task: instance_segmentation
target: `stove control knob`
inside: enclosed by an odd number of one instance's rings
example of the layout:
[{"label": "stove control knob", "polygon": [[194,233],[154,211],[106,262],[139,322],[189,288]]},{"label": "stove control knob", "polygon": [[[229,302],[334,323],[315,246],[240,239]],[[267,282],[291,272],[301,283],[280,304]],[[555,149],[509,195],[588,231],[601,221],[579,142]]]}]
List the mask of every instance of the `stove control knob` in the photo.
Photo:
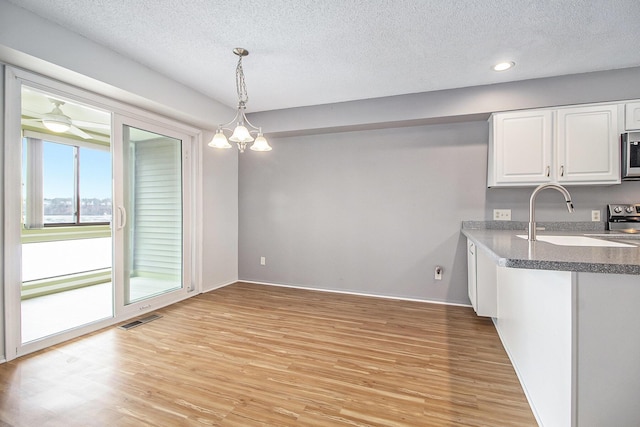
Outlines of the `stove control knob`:
[{"label": "stove control knob", "polygon": [[622,212],[622,208],[619,206],[617,206],[613,209],[615,213],[620,213]]},{"label": "stove control knob", "polygon": [[625,210],[627,213],[631,213],[633,212],[633,208],[631,206],[627,206],[625,209]]}]

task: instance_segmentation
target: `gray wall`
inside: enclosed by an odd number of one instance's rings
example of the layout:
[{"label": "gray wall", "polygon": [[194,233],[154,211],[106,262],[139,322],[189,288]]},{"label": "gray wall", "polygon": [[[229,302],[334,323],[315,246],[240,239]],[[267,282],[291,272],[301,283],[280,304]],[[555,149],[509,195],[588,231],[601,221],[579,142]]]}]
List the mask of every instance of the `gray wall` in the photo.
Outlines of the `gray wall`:
[{"label": "gray wall", "polygon": [[[463,123],[273,139],[274,150],[266,154],[248,153],[241,157],[239,171],[239,278],[247,280],[400,297],[466,303],[466,253],[459,230],[462,219],[483,217],[485,210],[485,183],[488,127],[485,122]],[[444,266],[444,281],[433,281],[433,271],[436,265]],[[260,266],[260,256],[266,256],[266,266]]]},{"label": "gray wall", "polygon": [[[239,278],[243,280],[388,296],[468,304],[466,285],[466,245],[460,233],[461,220],[490,220],[493,208],[511,208],[513,220],[527,221],[530,189],[486,189],[488,123],[470,122],[280,138],[271,140],[274,150],[268,153],[247,152],[241,156],[239,170]],[[559,193],[549,191],[541,193],[538,199],[538,220],[590,221],[592,209],[600,209],[603,214],[606,202],[640,201],[640,182],[627,182],[621,185],[601,187],[570,187],[577,212],[569,216]],[[443,281],[434,281],[432,271],[437,264],[444,267]],[[260,256],[266,257],[266,266],[260,266]]]}]

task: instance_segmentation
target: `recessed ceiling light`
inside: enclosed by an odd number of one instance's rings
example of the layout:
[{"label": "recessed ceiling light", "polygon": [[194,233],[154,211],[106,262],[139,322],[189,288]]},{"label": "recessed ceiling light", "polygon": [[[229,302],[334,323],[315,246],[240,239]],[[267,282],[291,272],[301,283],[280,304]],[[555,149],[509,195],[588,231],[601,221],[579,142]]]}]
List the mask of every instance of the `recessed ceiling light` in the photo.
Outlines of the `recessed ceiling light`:
[{"label": "recessed ceiling light", "polygon": [[508,62],[502,62],[495,65],[491,68],[495,71],[505,71],[515,66],[515,63],[511,61],[506,61]]}]

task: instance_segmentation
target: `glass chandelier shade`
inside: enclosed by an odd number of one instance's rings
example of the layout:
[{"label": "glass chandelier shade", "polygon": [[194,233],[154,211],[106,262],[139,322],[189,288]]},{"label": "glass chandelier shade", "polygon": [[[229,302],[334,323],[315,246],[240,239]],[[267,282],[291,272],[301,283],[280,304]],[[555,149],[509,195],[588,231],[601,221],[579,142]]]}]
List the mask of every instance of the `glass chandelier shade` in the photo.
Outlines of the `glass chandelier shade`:
[{"label": "glass chandelier shade", "polygon": [[259,133],[254,143],[250,148],[251,150],[256,151],[270,151],[273,149],[272,148],[268,143],[266,139],[262,134],[263,133]]},{"label": "glass chandelier shade", "polygon": [[239,123],[234,130],[233,134],[229,139],[234,142],[244,142],[246,143],[254,141],[254,138],[251,136],[249,131],[246,127]]},{"label": "glass chandelier shade", "polygon": [[226,136],[224,134],[221,129],[217,129],[216,133],[212,139],[208,144],[208,146],[215,148],[223,148],[227,149],[232,147],[227,140]]},{"label": "glass chandelier shade", "polygon": [[[228,123],[219,125],[215,135],[207,145],[216,148],[231,148],[224,131],[232,132],[229,140],[237,143],[239,151],[243,153],[249,143],[253,142],[249,149],[256,151],[271,151],[271,147],[262,133],[261,128],[252,125],[248,120],[245,114],[246,104],[248,101],[248,97],[242,63],[242,57],[249,55],[248,51],[242,48],[235,48],[233,51],[239,58],[236,70],[236,86],[238,98],[238,105],[235,117]],[[235,124],[235,128],[231,129],[229,126]],[[257,135],[254,142],[254,138],[252,133]]]}]

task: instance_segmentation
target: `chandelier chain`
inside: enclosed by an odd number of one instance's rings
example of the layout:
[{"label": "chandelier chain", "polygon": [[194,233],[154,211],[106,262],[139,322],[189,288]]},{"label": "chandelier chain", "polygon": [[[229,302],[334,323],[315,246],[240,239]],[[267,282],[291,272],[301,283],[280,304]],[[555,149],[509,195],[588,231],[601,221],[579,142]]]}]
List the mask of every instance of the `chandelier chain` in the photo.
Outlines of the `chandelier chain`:
[{"label": "chandelier chain", "polygon": [[245,80],[242,64],[242,56],[240,56],[238,62],[236,69],[236,84],[238,99],[240,105],[245,105],[248,101],[248,95]]}]

